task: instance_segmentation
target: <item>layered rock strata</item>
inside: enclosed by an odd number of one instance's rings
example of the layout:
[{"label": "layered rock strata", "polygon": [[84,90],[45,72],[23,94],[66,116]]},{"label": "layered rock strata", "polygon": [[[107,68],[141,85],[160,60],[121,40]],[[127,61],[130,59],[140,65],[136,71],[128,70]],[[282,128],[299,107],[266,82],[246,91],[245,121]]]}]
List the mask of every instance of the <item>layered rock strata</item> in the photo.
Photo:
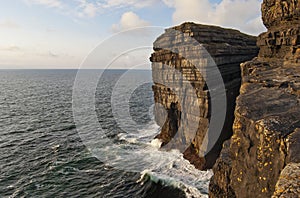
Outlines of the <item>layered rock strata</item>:
[{"label": "layered rock strata", "polygon": [[[163,141],[163,145],[167,145],[178,132],[180,126],[186,126],[190,122],[196,123],[197,127],[196,135],[192,137],[188,127],[182,127],[182,132],[177,141],[172,144],[182,145],[190,139],[192,142],[189,147],[183,149],[184,157],[200,169],[211,168],[220,152],[222,144],[225,140],[230,138],[232,134],[232,125],[234,117],[235,100],[239,92],[241,82],[240,77],[240,63],[257,56],[258,50],[256,46],[256,37],[247,35],[235,30],[225,29],[219,27],[202,25],[191,23],[185,23],[183,24],[166,30],[154,43],[154,52],[151,57],[153,78],[154,83],[153,88],[155,103],[160,103],[160,107],[156,105],[155,112],[155,117],[156,121],[161,127],[161,133],[156,137]],[[210,143],[210,135],[206,136],[211,118],[211,99],[210,88],[206,83],[204,75],[196,66],[197,63],[204,68],[210,65],[206,53],[207,51],[215,62],[225,84],[225,96],[215,96],[217,97],[227,97],[227,108],[225,122],[221,133],[217,142],[209,152],[207,150]],[[191,85],[193,89],[192,92],[182,87],[185,83]],[[190,39],[196,41],[200,45],[191,44]],[[172,90],[169,85],[179,85]]]},{"label": "layered rock strata", "polygon": [[300,0],[264,0],[262,4],[262,11],[263,21],[268,30],[259,36],[257,43],[260,48],[259,56],[251,61],[241,64],[242,76],[242,84],[236,104],[235,117],[233,128],[233,135],[231,139],[225,142],[220,156],[213,168],[214,175],[210,183],[210,197],[299,197],[300,191],[299,177],[300,173],[300,156],[299,152],[300,146],[300,28]]}]

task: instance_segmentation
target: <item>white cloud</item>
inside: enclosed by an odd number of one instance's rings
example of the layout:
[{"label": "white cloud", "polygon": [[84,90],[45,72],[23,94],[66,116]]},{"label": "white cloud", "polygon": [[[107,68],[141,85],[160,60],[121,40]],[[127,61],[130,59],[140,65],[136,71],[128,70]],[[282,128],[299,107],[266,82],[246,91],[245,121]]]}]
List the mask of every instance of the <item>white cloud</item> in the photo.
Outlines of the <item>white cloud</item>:
[{"label": "white cloud", "polygon": [[149,26],[150,24],[150,23],[142,19],[136,14],[132,12],[127,12],[122,15],[122,16],[119,23],[112,26],[112,30],[115,32],[123,31],[124,30],[138,27]]},{"label": "white cloud", "polygon": [[[250,34],[257,34],[266,30],[260,18],[261,14],[260,7],[262,0],[223,0],[218,3],[212,3],[211,0],[133,0],[96,0],[92,1],[84,0],[74,0],[70,1],[56,0],[23,0],[31,4],[38,4],[57,9],[61,12],[75,18],[92,18],[96,16],[100,13],[110,12],[119,9],[139,9],[152,6],[162,2],[167,6],[173,8],[174,12],[172,16],[174,26],[186,21],[191,21],[204,24],[221,25],[219,26],[234,28]],[[149,24],[132,12],[128,12],[123,15],[119,24],[113,24],[113,30],[117,31],[143,25]]]},{"label": "white cloud", "polygon": [[[81,18],[85,17],[92,18],[96,16],[99,13],[116,9],[125,8],[138,8],[136,9],[147,7],[152,5],[156,5],[154,4],[158,2],[161,0],[126,0],[128,1],[120,0],[96,0],[92,2],[93,1],[83,0],[73,0],[66,2],[65,2],[61,0],[24,0],[27,4],[31,5],[32,4],[41,5],[52,8],[56,8],[62,12],[66,14],[72,15]],[[70,6],[70,4],[72,4],[76,6],[74,7]]]},{"label": "white cloud", "polygon": [[87,4],[83,11],[88,17],[95,17],[98,9],[97,8],[94,4],[88,3],[90,4]]},{"label": "white cloud", "polygon": [[6,28],[15,29],[20,28],[19,24],[17,23],[13,20],[9,19],[6,19],[0,22],[0,28]]},{"label": "white cloud", "polygon": [[175,0],[173,4],[176,10],[175,11],[173,15],[173,21],[177,24],[188,20],[193,21],[199,21],[199,18],[203,23],[208,23],[210,18],[211,10],[211,6],[208,0],[184,0],[186,1],[179,0]]},{"label": "white cloud", "polygon": [[210,0],[184,0],[186,1],[178,0],[162,0],[166,5],[175,9],[172,17],[174,24],[178,24],[187,21],[191,21],[199,23],[207,24],[211,24],[234,28],[238,29],[247,33],[253,34],[257,34],[265,30],[265,28],[260,18],[261,14],[260,7],[262,0],[223,0],[217,4],[213,4],[208,1]]},{"label": "white cloud", "polygon": [[62,8],[63,5],[61,1],[59,0],[25,0],[27,3],[32,4],[37,4],[44,5],[48,7]]},{"label": "white cloud", "polygon": [[10,45],[8,46],[2,46],[0,47],[0,51],[14,52],[21,51],[21,48],[18,46],[14,45]]},{"label": "white cloud", "polygon": [[126,0],[128,1],[122,0],[106,0],[104,4],[103,5],[104,8],[122,7],[129,7],[140,8],[147,7],[153,5],[159,1],[160,0]]},{"label": "white cloud", "polygon": [[55,58],[57,58],[59,55],[58,54],[51,51],[49,51],[49,56]]},{"label": "white cloud", "polygon": [[85,0],[81,0],[79,5],[78,8],[78,14],[76,14],[80,17],[87,17],[92,18],[96,16],[98,12],[99,11],[101,10],[101,6],[96,3],[92,3],[88,2]]},{"label": "white cloud", "polygon": [[161,0],[169,7],[175,7],[175,1],[173,0]]}]

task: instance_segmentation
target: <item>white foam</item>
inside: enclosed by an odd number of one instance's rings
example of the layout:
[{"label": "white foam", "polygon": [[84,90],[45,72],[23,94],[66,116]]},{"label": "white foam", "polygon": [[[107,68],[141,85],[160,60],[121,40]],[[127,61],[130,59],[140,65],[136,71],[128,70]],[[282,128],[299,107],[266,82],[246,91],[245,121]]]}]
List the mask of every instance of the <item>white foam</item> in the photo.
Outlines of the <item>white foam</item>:
[{"label": "white foam", "polygon": [[208,187],[210,179],[214,173],[210,170],[206,171],[201,171],[197,169],[187,160],[183,158],[183,154],[177,150],[165,151],[159,149],[162,143],[160,139],[153,139],[149,145],[151,146],[148,150],[144,149],[143,152],[146,152],[145,155],[149,152],[148,156],[149,160],[153,160],[157,163],[152,163],[152,165],[155,164],[155,165],[141,172],[141,178],[137,181],[141,183],[146,180],[149,179],[157,184],[159,182],[164,185],[169,186],[180,189],[186,194],[186,197],[208,197]]},{"label": "white foam", "polygon": [[155,148],[161,148],[162,142],[160,139],[153,139],[150,144],[152,146]]},{"label": "white foam", "polygon": [[[185,174],[180,173],[175,177],[170,176],[166,170],[167,174],[164,174],[160,172],[154,172],[150,170],[145,170],[141,172],[141,176],[139,180],[136,182],[141,183],[142,186],[147,180],[150,180],[155,183],[160,183],[161,185],[168,186],[182,190],[185,194],[187,198],[198,197],[208,197],[208,193],[207,186],[208,188],[208,183],[212,175],[212,171],[201,171],[197,178],[192,178],[187,174],[189,173]],[[194,171],[198,172],[198,169]]]},{"label": "white foam", "polygon": [[133,143],[134,144],[138,142],[136,137],[133,137],[129,135],[124,133],[120,133],[119,135],[118,133],[119,140],[127,141],[129,143]]},{"label": "white foam", "polygon": [[[123,133],[118,135],[119,139],[126,141],[126,144],[119,144],[109,145],[105,148],[100,149],[105,152],[105,155],[110,163],[107,163],[111,166],[122,168],[125,170],[132,170],[141,171],[141,178],[136,182],[142,183],[148,179],[149,179],[153,182],[180,189],[186,194],[186,197],[208,197],[208,187],[210,178],[213,174],[211,170],[207,171],[201,171],[197,169],[182,157],[184,155],[177,150],[165,151],[160,149],[162,142],[158,139],[153,138],[158,134],[159,128],[156,124],[152,124],[147,127],[133,134],[127,134]],[[116,147],[129,148],[118,152]]]},{"label": "white foam", "polygon": [[135,133],[129,133],[131,134],[126,133],[122,133],[118,134],[119,141],[120,139],[129,143],[135,143],[133,144],[140,143],[147,143],[152,141],[159,131],[159,126],[156,125],[154,121],[151,121],[147,126],[142,129],[137,130]]}]

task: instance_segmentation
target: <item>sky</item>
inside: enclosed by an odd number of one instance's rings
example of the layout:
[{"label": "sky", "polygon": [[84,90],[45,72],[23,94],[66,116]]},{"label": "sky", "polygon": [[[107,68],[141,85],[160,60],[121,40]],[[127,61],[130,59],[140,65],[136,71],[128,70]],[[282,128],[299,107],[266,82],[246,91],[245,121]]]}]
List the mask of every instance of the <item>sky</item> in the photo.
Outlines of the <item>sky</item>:
[{"label": "sky", "polygon": [[[252,35],[257,35],[266,30],[262,23],[261,18],[260,8],[262,0],[11,0],[1,1],[0,14],[0,69],[31,68],[47,69],[52,68],[58,69],[79,68],[85,59],[95,47],[99,46],[104,41],[108,39],[112,39],[120,32],[139,27],[152,26],[158,26],[162,29],[183,23],[181,22],[190,21],[198,23],[216,25],[224,27],[233,28]],[[120,59],[116,67],[121,68],[128,68],[132,59],[128,54],[124,60]],[[148,50],[142,50],[138,56],[142,58],[149,57],[151,52]],[[125,39],[124,44],[131,42],[135,42],[134,39],[129,40]],[[113,60],[114,49],[109,49]],[[126,59],[130,62],[126,65],[121,63]],[[156,36],[163,32],[157,31]],[[151,45],[152,39],[148,45]]]}]

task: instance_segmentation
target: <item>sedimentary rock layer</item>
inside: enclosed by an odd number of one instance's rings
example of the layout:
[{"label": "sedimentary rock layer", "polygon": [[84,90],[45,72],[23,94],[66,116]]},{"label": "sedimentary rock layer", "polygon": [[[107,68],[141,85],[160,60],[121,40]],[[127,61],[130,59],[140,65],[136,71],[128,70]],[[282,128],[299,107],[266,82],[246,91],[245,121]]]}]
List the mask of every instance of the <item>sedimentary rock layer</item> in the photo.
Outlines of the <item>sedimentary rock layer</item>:
[{"label": "sedimentary rock layer", "polygon": [[232,138],[225,143],[220,156],[213,168],[214,174],[210,184],[210,197],[298,197],[300,192],[299,174],[300,176],[300,157],[299,153],[300,145],[300,51],[300,25],[299,16],[300,2],[296,0],[264,0],[262,6],[262,14],[264,23],[269,31],[260,35],[257,42],[260,48],[259,56],[251,61],[241,64],[242,72],[242,84],[236,106]]},{"label": "sedimentary rock layer", "polygon": [[[169,29],[154,42],[154,52],[151,57],[154,86],[153,87],[155,102],[160,104],[164,108],[155,107],[155,118],[158,124],[162,127],[161,132],[157,137],[163,141],[163,145],[167,145],[178,132],[180,126],[187,126],[191,122],[197,123],[196,136],[191,136],[189,127],[184,127],[177,141],[173,143],[175,147],[182,145],[189,140],[193,140],[191,144],[188,148],[184,148],[184,157],[191,161],[197,168],[202,169],[211,168],[219,154],[221,147],[223,141],[231,137],[232,133],[232,125],[234,118],[235,97],[239,94],[240,80],[240,69],[239,64],[244,61],[249,60],[256,56],[258,52],[256,45],[256,37],[246,35],[235,30],[225,29],[219,27],[200,25],[192,23],[186,23]],[[211,95],[210,89],[213,87],[208,87],[204,74],[195,66],[200,65],[205,69],[210,63],[207,52],[208,52],[216,64],[224,82],[226,91],[224,96],[216,96],[218,97],[227,97],[227,108],[225,122],[223,129],[217,142],[209,153],[207,149],[210,142],[210,136],[206,137],[211,117]],[[193,90],[189,91],[183,86],[186,84],[192,85]],[[170,88],[171,84],[176,85],[174,89]],[[197,43],[191,45],[191,39]]]}]

